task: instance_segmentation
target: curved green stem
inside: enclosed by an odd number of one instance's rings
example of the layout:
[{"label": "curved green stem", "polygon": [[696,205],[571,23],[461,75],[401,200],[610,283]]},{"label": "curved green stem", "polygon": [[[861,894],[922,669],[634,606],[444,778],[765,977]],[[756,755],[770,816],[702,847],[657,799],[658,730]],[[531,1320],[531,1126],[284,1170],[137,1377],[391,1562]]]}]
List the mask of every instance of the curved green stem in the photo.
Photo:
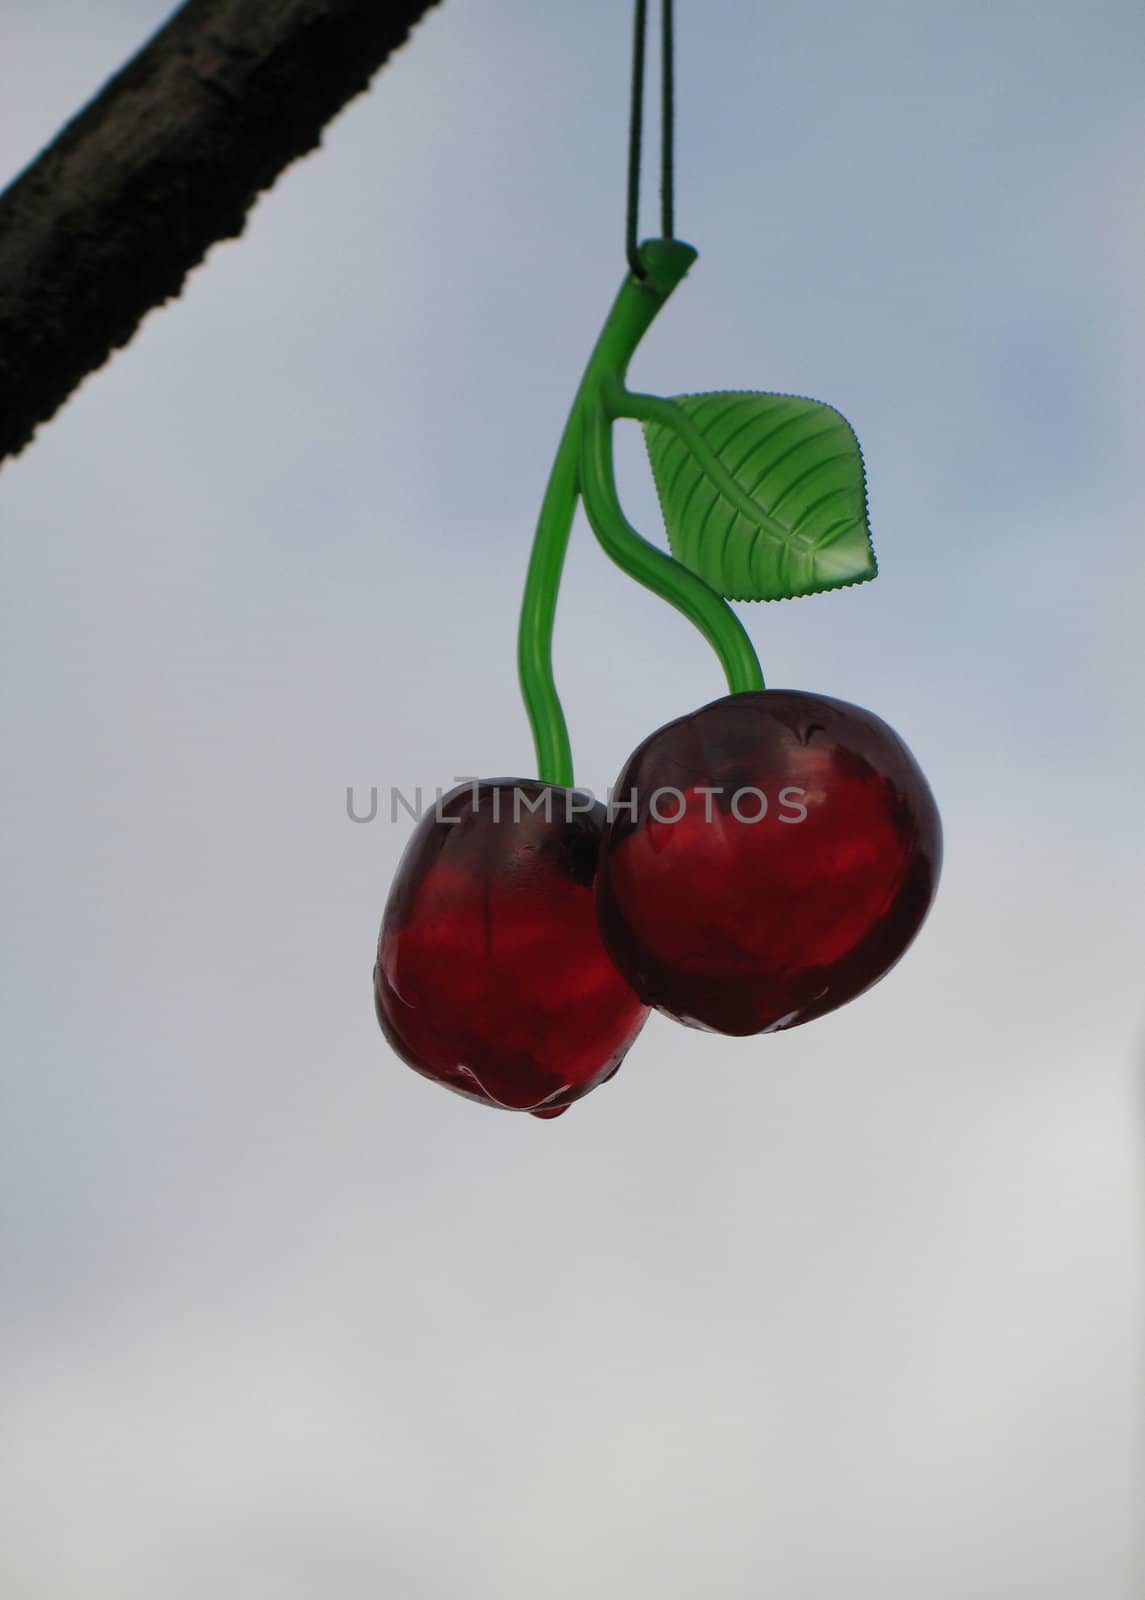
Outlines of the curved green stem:
[{"label": "curved green stem", "polygon": [[567,726],[553,677],[552,642],[558,590],[578,495],[579,417],[579,392],[562,435],[541,508],[527,575],[518,631],[518,677],[533,736],[540,781],[569,788],[573,786],[573,766]]},{"label": "curved green stem", "polygon": [[[693,248],[676,240],[652,240],[640,247],[644,276],[627,275],[606,320],[578,388],[560,443],[541,507],[525,584],[518,638],[519,679],[535,743],[541,781],[571,788],[573,769],[567,728],[553,678],[552,643],[558,589],[579,492],[583,495],[589,519],[603,548],[624,570],[679,609],[697,625],[719,654],[732,692],[762,687],[762,674],[749,638],[723,599],[702,580],[642,538],[625,519],[616,494],[611,447],[611,423],[624,406],[623,376],[643,335],[697,256]],[[621,406],[619,411],[610,411],[608,397]]]},{"label": "curved green stem", "polygon": [[587,398],[596,394],[605,373],[623,373],[646,330],[696,257],[695,249],[678,241],[655,240],[642,245],[641,258],[646,270],[643,279],[628,274],[608,315],[579,386],[561,438],[540,511],[523,597],[518,636],[518,675],[536,749],[538,773],[543,782],[572,787],[573,769],[567,728],[553,676],[552,645],[557,595],[578,495],[583,411]]},{"label": "curved green stem", "polygon": [[629,396],[618,374],[605,375],[597,395],[584,407],[584,441],[581,472],[581,491],[589,521],[604,550],[628,574],[677,608],[701,631],[719,657],[731,693],[760,689],[765,686],[758,658],[745,629],[720,594],[689,569],[642,537],[626,519],[617,496],[613,463],[612,424],[615,417],[626,414]]}]

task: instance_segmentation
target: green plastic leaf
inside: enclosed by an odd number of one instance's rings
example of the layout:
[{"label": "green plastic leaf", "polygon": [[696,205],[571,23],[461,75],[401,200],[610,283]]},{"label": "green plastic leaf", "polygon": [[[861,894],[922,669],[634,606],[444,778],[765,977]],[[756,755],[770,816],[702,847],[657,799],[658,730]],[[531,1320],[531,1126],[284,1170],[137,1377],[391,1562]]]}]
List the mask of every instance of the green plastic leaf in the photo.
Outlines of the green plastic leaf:
[{"label": "green plastic leaf", "polygon": [[729,600],[770,600],[802,596],[869,580],[878,572],[867,523],[865,477],[859,444],[847,420],[831,407],[802,397],[752,392],[725,392],[679,397],[670,402],[656,402],[657,419],[644,421],[645,437],[673,556]]}]

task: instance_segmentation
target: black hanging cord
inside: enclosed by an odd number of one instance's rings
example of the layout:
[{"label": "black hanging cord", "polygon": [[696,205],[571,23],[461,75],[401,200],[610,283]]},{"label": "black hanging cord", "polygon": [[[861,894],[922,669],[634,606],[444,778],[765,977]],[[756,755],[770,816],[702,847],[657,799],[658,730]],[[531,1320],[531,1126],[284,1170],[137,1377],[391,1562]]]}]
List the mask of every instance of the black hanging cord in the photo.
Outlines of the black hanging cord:
[{"label": "black hanging cord", "polygon": [[[637,278],[645,276],[638,252],[638,221],[643,115],[647,0],[635,0],[631,100],[629,139],[626,231],[626,253],[630,269]],[[674,92],[673,61],[674,49],[672,0],[661,0],[662,35],[661,40],[661,233],[664,238],[674,238]]]},{"label": "black hanging cord", "polygon": [[662,31],[661,54],[662,80],[661,161],[661,236],[668,240],[674,237],[674,71],[673,0],[662,0]]}]

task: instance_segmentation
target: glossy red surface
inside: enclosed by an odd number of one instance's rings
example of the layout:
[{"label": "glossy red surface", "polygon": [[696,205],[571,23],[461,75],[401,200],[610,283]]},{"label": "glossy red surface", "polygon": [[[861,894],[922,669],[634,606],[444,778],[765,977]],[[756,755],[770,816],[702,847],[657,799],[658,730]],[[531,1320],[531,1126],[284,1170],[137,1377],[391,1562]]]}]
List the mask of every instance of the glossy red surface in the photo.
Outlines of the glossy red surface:
[{"label": "glossy red surface", "polygon": [[[930,789],[910,752],[890,727],[872,713],[841,701],[796,691],[768,690],[725,697],[658,730],[637,749],[620,775],[597,878],[597,909],[603,939],[613,959],[643,1000],[687,1024],[736,1035],[781,1030],[818,1017],[860,994],[888,972],[914,938],[933,900],[942,861],[941,823]],[[636,794],[635,816],[618,803]]]},{"label": "glossy red surface", "polygon": [[393,1049],[415,1070],[474,1100],[552,1117],[614,1073],[648,1015],[604,951],[596,923],[593,889],[605,813],[599,802],[569,814],[567,802],[586,807],[587,798],[531,780],[501,779],[455,789],[420,820],[405,852],[385,907],[375,970],[375,998],[379,1022]]}]

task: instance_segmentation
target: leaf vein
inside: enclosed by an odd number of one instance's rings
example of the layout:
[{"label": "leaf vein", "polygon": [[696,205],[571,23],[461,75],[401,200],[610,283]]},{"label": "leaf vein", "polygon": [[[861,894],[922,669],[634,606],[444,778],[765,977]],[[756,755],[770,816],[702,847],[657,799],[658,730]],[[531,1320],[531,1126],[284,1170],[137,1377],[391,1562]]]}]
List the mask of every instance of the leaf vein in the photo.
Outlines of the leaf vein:
[{"label": "leaf vein", "polygon": [[[808,479],[830,466],[840,462],[849,462],[853,459],[851,451],[846,451],[814,463],[790,481],[772,505],[768,508],[771,516],[775,517],[779,507],[797,487]],[[797,528],[789,528],[788,532],[794,532]],[[832,490],[831,495],[842,491]]]},{"label": "leaf vein", "polygon": [[852,529],[863,526],[862,519],[854,516],[849,516],[830,524],[824,532],[812,541],[811,547],[812,553],[817,554],[839,542],[842,537]]},{"label": "leaf vein", "polygon": [[713,512],[718,505],[726,502],[712,484],[713,494],[698,525],[692,542],[692,546],[698,557],[699,552],[702,547],[706,529],[711,518]]},{"label": "leaf vein", "polygon": [[[791,530],[793,535],[797,534],[810,517],[824,504],[842,494],[855,494],[855,485],[847,484],[835,487],[817,498],[804,508]],[[850,520],[854,521],[853,516]]]},{"label": "leaf vein", "polygon": [[[754,394],[747,393],[735,395],[726,405],[709,415],[706,409],[702,411],[697,407],[698,415],[693,419],[706,435],[735,411],[745,405],[750,405],[754,411],[754,404],[760,397]],[[713,395],[705,398],[708,402],[727,397],[722,395]]]},{"label": "leaf vein", "polygon": [[768,475],[796,452],[805,446],[819,441],[836,433],[835,425],[831,425],[805,437],[788,446],[780,455],[766,464],[762,471],[750,486],[745,485],[746,492],[754,497]]},{"label": "leaf vein", "polygon": [[[677,512],[680,541],[686,547],[690,547],[693,552],[697,549],[696,542],[688,540],[685,533],[688,508],[697,490],[701,485],[708,481],[706,475],[698,470]],[[718,494],[712,485],[714,499],[718,499]]]},{"label": "leaf vein", "polygon": [[663,451],[662,460],[668,462],[673,451],[677,456],[677,461],[672,469],[670,477],[665,479],[664,492],[665,500],[670,499],[675,492],[682,472],[692,458],[687,448],[675,435],[669,434],[668,442]]}]

